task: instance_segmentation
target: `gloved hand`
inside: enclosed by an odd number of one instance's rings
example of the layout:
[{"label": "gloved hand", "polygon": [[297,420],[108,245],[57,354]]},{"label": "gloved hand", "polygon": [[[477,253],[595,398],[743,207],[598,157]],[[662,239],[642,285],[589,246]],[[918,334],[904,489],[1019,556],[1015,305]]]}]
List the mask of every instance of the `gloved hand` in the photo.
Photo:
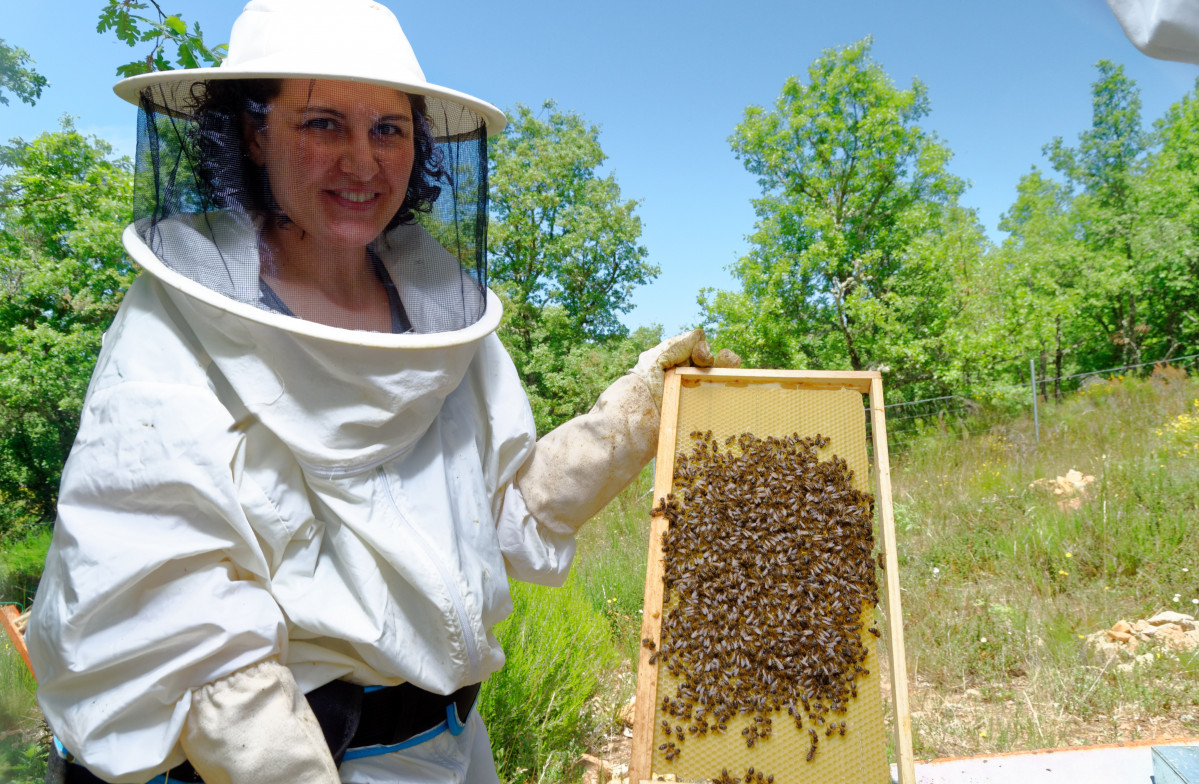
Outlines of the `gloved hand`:
[{"label": "gloved hand", "polygon": [[589,412],[564,423],[537,441],[534,451],[518,472],[516,484],[531,515],[543,526],[559,534],[572,534],[613,499],[656,454],[665,369],[694,362],[698,366],[738,367],[741,359],[728,350],[713,358],[701,328],[667,340],[641,354],[635,367],[605,390]]},{"label": "gloved hand", "polygon": [[192,702],[181,740],[182,747],[192,765],[207,784],[339,784],[340,777],[319,724],[288,668],[275,660],[265,660],[193,691]]},{"label": "gloved hand", "polygon": [[714,358],[701,328],[675,336],[642,353],[637,363],[629,372],[641,378],[647,385],[659,410],[661,405],[665,370],[675,366],[692,365],[699,367],[712,367],[735,368],[740,366],[741,358],[728,349],[723,349]]}]

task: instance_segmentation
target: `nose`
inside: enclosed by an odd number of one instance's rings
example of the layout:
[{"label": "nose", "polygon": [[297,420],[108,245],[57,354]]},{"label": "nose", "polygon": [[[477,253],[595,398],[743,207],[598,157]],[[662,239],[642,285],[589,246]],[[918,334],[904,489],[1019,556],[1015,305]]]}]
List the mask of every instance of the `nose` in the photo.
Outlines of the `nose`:
[{"label": "nose", "polygon": [[360,180],[368,180],[376,174],[380,168],[369,132],[356,131],[349,134],[340,162],[342,171]]}]

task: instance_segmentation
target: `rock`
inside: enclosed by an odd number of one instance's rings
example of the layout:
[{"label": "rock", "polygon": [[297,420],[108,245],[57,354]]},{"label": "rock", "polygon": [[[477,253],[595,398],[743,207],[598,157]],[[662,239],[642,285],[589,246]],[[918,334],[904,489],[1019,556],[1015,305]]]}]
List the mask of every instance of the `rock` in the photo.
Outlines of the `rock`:
[{"label": "rock", "polygon": [[1199,645],[1199,632],[1189,632],[1183,629],[1179,624],[1171,623],[1159,625],[1156,640],[1167,650],[1186,652],[1196,649]]},{"label": "rock", "polygon": [[1164,611],[1152,617],[1147,620],[1148,623],[1157,626],[1169,623],[1177,624],[1185,630],[1191,630],[1196,628],[1195,620],[1194,616],[1189,615],[1173,611]]},{"label": "rock", "polygon": [[1095,477],[1091,475],[1084,475],[1075,469],[1070,469],[1065,476],[1058,476],[1054,479],[1041,478],[1033,481],[1029,486],[1033,488],[1040,488],[1052,491],[1052,494],[1058,498],[1057,505],[1064,511],[1074,511],[1081,507],[1083,500],[1088,499],[1090,495],[1090,485],[1095,482]]},{"label": "rock", "polygon": [[1129,633],[1133,631],[1132,625],[1127,620],[1118,620],[1112,627],[1112,631],[1123,633]]},{"label": "rock", "polygon": [[612,779],[612,770],[610,765],[606,762],[590,754],[583,754],[580,759],[580,763],[584,769],[582,780],[584,784],[606,784]]},{"label": "rock", "polygon": [[1112,629],[1107,632],[1108,636],[1113,640],[1120,642],[1128,642],[1133,639],[1133,635],[1129,632]]},{"label": "rock", "polygon": [[1084,641],[1090,662],[1098,666],[1104,666],[1113,659],[1117,658],[1125,646],[1121,643],[1113,641],[1109,636],[1109,630],[1102,630],[1087,636]]},{"label": "rock", "polygon": [[1116,669],[1121,672],[1130,672],[1138,667],[1151,665],[1155,658],[1153,652],[1147,652],[1135,657],[1132,661],[1117,665]]}]

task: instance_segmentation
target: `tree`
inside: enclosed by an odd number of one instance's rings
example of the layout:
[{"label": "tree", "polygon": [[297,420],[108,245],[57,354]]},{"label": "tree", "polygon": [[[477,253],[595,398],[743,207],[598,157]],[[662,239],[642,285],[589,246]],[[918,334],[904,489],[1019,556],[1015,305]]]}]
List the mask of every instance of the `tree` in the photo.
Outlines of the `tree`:
[{"label": "tree", "polygon": [[964,185],[946,171],[950,151],[917,124],[930,110],[925,87],[917,79],[908,90],[898,89],[870,55],[870,38],[846,47],[826,51],[808,68],[808,83],[790,77],[772,109],[750,106],[729,141],[736,155],[758,179],[764,195],[753,202],[758,218],[751,240],[754,248],[731,269],[743,286],[740,292],[705,292],[701,300],[707,324],[753,364],[820,367],[891,367],[893,386],[935,380],[937,365],[952,348],[945,344],[945,331],[962,307],[954,280],[971,272],[985,243],[975,216],[956,204]]},{"label": "tree", "polygon": [[0,179],[0,535],[22,522],[44,522],[53,516],[60,472],[76,431],[84,393],[106,329],[134,273],[119,241],[133,192],[130,165],[126,159],[113,159],[109,144],[81,136],[67,119],[59,132],[43,134],[31,142],[0,148],[0,163],[9,172]]},{"label": "tree", "polygon": [[1100,76],[1092,85],[1093,116],[1091,128],[1079,134],[1078,148],[1067,147],[1059,136],[1044,148],[1054,168],[1064,176],[1069,187],[1075,194],[1072,207],[1075,230],[1086,248],[1086,259],[1079,267],[1079,284],[1088,294],[1079,301],[1081,312],[1105,338],[1088,344],[1092,364],[1100,367],[1141,362],[1145,331],[1140,310],[1146,305],[1137,291],[1132,236],[1137,213],[1133,187],[1141,174],[1150,139],[1142,129],[1139,91],[1120,66],[1104,59],[1096,64]]},{"label": "tree", "polygon": [[[1086,251],[1075,235],[1068,190],[1035,168],[1018,182],[1016,203],[1001,218],[999,228],[1010,234],[992,260],[993,298],[998,319],[989,326],[996,346],[1005,348],[995,354],[995,369],[1004,373],[1009,381],[1026,376],[1028,356],[1040,357],[1039,377],[1050,377],[1049,361],[1052,356],[1052,376],[1058,380],[1065,374],[1067,357],[1086,341],[1089,330],[1079,315],[1080,300],[1086,293],[1078,284]],[[1061,392],[1059,380],[1052,390],[1056,398]]]},{"label": "tree", "polygon": [[1135,191],[1138,219],[1133,229],[1131,242],[1138,296],[1142,305],[1139,310],[1145,352],[1155,360],[1199,352],[1199,91],[1199,87],[1170,108],[1154,127],[1162,148],[1149,161]]},{"label": "tree", "polygon": [[24,102],[31,105],[35,104],[47,82],[45,78],[29,67],[32,62],[25,50],[8,45],[0,38],[0,105],[8,105],[9,101],[4,92],[9,91]]},{"label": "tree", "polygon": [[[171,70],[177,66],[181,68],[194,68],[219,65],[226,53],[226,45],[210,46],[204,41],[200,25],[196,23],[189,29],[186,22],[179,16],[165,13],[155,0],[149,0],[149,5],[135,0],[108,0],[100,13],[97,32],[113,31],[116,36],[131,47],[146,43],[153,43],[149,53],[143,58],[117,67],[117,75],[126,77],[153,71]],[[146,17],[132,12],[148,9],[151,5],[155,8],[156,18]],[[175,59],[174,65],[168,58],[167,47],[174,49]]]},{"label": "tree", "polygon": [[538,424],[542,430],[587,409],[602,386],[593,390],[585,383],[587,402],[561,382],[564,365],[580,370],[599,362],[608,380],[628,366],[609,371],[609,364],[635,355],[656,332],[638,333],[631,342],[618,316],[632,309],[631,296],[636,287],[652,280],[660,270],[646,261],[647,251],[639,242],[641,227],[634,200],[623,200],[613,173],[602,176],[597,171],[606,159],[599,142],[599,128],[587,125],[580,115],[559,110],[553,102],[546,102],[540,115],[519,104],[502,136],[493,143],[490,161],[490,208],[492,218],[488,233],[491,283],[504,300],[506,313],[501,335],[512,354],[538,414]]}]

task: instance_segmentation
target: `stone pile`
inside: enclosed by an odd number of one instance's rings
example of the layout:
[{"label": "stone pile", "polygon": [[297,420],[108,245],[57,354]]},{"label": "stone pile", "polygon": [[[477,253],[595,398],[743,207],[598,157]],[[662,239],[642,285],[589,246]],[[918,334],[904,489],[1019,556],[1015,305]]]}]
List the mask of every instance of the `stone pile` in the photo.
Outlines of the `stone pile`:
[{"label": "stone pile", "polygon": [[1172,611],[1165,611],[1146,619],[1134,621],[1120,620],[1109,629],[1099,631],[1087,636],[1085,640],[1091,662],[1104,667],[1115,660],[1117,670],[1127,672],[1138,666],[1150,663],[1159,654],[1174,654],[1191,652],[1199,648],[1199,625],[1193,616]]}]

